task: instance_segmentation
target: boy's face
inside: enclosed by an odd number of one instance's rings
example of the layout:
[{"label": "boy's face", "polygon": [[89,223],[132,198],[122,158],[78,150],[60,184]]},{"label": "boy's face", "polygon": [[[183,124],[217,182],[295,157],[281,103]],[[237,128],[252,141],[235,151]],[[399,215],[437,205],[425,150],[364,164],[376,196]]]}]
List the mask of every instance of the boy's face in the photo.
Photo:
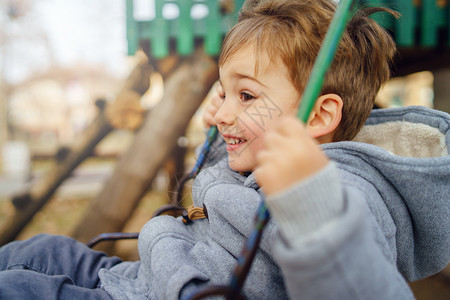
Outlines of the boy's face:
[{"label": "boy's face", "polygon": [[[231,56],[219,70],[221,87],[220,92],[223,102],[215,116],[219,131],[227,143],[227,151],[229,155],[229,165],[234,171],[243,172],[252,172],[256,166],[255,155],[262,147],[262,139],[267,129],[271,127],[285,114],[294,114],[297,109],[296,105],[300,96],[296,89],[290,81],[287,68],[278,57],[271,60],[265,52],[260,53],[257,61],[253,43]],[[258,71],[255,75],[255,66],[258,60]]]}]

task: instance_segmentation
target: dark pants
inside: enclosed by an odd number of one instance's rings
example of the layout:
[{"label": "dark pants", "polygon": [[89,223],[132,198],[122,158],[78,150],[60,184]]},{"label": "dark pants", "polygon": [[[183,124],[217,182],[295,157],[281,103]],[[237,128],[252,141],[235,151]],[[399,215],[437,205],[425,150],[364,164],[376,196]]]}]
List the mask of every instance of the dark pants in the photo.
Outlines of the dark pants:
[{"label": "dark pants", "polygon": [[105,253],[92,250],[83,244],[73,239],[64,236],[38,235],[28,240],[12,242],[0,248],[0,299],[75,299],[79,300],[90,299],[111,299],[107,293],[98,287],[99,282],[98,271],[102,268],[110,268],[122,261],[116,257],[108,257]]}]

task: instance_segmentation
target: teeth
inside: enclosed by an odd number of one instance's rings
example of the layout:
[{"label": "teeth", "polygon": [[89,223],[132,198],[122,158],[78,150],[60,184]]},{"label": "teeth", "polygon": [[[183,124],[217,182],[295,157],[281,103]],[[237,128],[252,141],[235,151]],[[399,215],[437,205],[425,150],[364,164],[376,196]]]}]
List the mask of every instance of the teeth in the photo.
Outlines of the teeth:
[{"label": "teeth", "polygon": [[228,143],[232,145],[241,143],[245,141],[245,140],[233,138],[230,138],[228,142]]}]

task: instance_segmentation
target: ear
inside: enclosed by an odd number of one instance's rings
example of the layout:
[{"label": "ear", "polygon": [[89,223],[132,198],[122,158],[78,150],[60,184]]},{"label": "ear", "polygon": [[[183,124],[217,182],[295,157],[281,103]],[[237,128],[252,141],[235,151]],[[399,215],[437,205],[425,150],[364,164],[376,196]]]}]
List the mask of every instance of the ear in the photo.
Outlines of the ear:
[{"label": "ear", "polygon": [[307,125],[308,130],[312,137],[316,138],[320,143],[331,142],[333,139],[334,132],[340,123],[342,116],[342,112],[343,102],[341,97],[336,94],[326,94],[321,96],[317,99],[313,109],[310,115],[308,120]]}]

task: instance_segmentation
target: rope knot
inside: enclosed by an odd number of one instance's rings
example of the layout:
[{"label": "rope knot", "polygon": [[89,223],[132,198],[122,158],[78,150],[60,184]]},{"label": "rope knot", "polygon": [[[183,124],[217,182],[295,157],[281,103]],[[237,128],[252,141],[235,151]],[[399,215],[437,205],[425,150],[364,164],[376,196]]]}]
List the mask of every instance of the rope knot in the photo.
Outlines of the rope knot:
[{"label": "rope knot", "polygon": [[203,205],[203,208],[198,207],[194,207],[194,205],[192,205],[188,208],[187,213],[188,214],[183,215],[183,223],[187,225],[191,223],[195,220],[200,219],[208,218],[206,207],[207,206]]}]

